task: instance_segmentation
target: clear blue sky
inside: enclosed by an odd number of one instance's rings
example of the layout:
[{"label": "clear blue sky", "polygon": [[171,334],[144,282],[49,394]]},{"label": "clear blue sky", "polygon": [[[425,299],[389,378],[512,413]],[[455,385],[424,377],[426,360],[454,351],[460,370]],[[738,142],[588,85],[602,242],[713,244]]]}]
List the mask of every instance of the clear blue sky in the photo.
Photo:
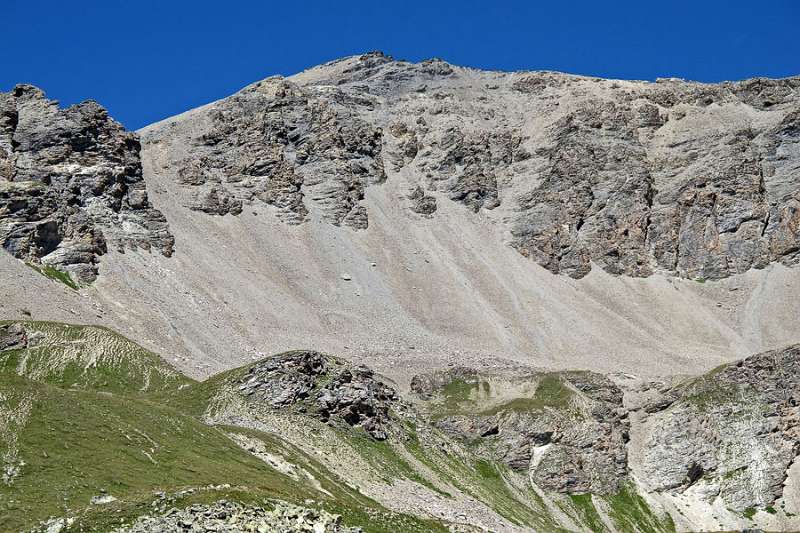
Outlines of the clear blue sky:
[{"label": "clear blue sky", "polygon": [[0,89],[4,91],[21,82],[34,83],[65,105],[92,98],[106,106],[114,117],[133,129],[229,94],[247,84],[273,74],[289,74],[338,57],[379,49],[397,58],[412,60],[440,57],[456,64],[499,70],[545,69],[608,77],[644,79],[677,76],[706,82],[760,76],[781,77],[800,74],[800,1],[722,1],[706,0],[684,1],[480,1],[462,0],[406,2],[398,0],[348,1],[310,1],[32,0],[1,0],[0,15]]}]

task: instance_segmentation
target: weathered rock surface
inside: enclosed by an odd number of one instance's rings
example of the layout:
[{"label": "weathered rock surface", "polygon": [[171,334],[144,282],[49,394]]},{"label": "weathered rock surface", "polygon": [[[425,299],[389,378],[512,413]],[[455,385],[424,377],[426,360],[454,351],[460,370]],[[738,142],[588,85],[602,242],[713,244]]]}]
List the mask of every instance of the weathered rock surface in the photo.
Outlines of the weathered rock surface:
[{"label": "weathered rock surface", "polygon": [[253,366],[237,381],[237,390],[251,401],[266,403],[273,408],[299,407],[301,411],[307,411],[324,421],[341,421],[352,427],[361,427],[376,440],[385,440],[389,435],[387,428],[391,421],[390,410],[401,402],[395,390],[385,384],[367,367],[350,365],[316,352],[306,351],[296,351],[275,356]]},{"label": "weathered rock surface", "polygon": [[139,143],[135,135],[127,132],[109,117],[106,111],[95,102],[89,101],[64,109],[59,108],[56,102],[46,99],[43,92],[33,86],[19,85],[10,92],[0,94],[0,244],[17,258],[48,265],[70,273],[78,282],[89,282],[96,278],[98,257],[106,253],[108,246],[124,249],[154,249],[167,256],[172,253],[174,241],[163,215],[149,205],[139,157]]},{"label": "weathered rock surface", "polygon": [[[605,376],[586,372],[569,372],[502,379],[482,375],[473,369],[455,368],[449,371],[417,376],[412,380],[411,389],[426,401],[432,401],[435,424],[447,433],[474,442],[479,439],[490,451],[492,457],[519,471],[529,472],[530,479],[539,487],[559,492],[608,494],[617,492],[627,477],[627,444],[629,428],[626,411],[622,408],[623,392]],[[437,414],[436,399],[438,393],[444,393],[447,409]],[[454,397],[448,391],[471,390],[468,396]]]},{"label": "weathered rock surface", "polygon": [[436,212],[437,202],[435,197],[426,194],[421,186],[417,186],[409,195],[409,198],[412,202],[411,210],[419,214],[429,216]]},{"label": "weathered rock surface", "polygon": [[[495,377],[464,367],[414,377],[410,388],[424,404],[436,426],[451,435],[480,446],[485,452],[516,470],[528,472],[530,480],[543,489],[568,493],[614,494],[634,478],[647,492],[691,496],[710,508],[716,504],[739,514],[749,509],[771,509],[783,497],[789,469],[800,453],[800,345],[759,354],[669,387],[650,382],[626,391],[605,376],[589,372],[564,372],[529,376]],[[631,433],[637,435],[631,446]]]},{"label": "weathered rock surface", "polygon": [[608,494],[619,492],[627,477],[627,443],[629,436],[629,423],[626,412],[622,408],[622,391],[607,378],[598,374],[577,372],[565,373],[562,379],[580,392],[573,410],[553,417],[549,420],[535,417],[539,431],[531,432],[531,427],[524,424],[517,426],[520,435],[530,435],[530,442],[532,446],[531,477],[539,486],[560,492]]},{"label": "weathered rock surface", "polygon": [[195,504],[184,509],[169,509],[163,515],[139,517],[134,524],[116,529],[115,533],[163,533],[183,531],[213,531],[229,533],[358,533],[362,529],[342,526],[340,517],[321,510],[316,510],[275,501],[269,507],[247,506],[234,502],[220,501],[210,505]]},{"label": "weathered rock surface", "polygon": [[[170,165],[182,185],[197,190],[189,207],[215,214],[238,213],[240,203],[260,201],[273,206],[286,223],[301,224],[314,212],[330,223],[364,230],[370,217],[364,190],[392,178],[410,182],[410,210],[428,217],[437,216],[437,200],[449,199],[495,220],[505,231],[510,245],[553,272],[582,278],[595,264],[614,274],[646,277],[659,270],[690,278],[718,279],[775,262],[796,264],[800,243],[800,77],[777,80],[758,79],[713,85],[665,79],[655,83],[615,81],[544,72],[498,73],[455,67],[437,59],[413,65],[376,52],[332,62],[289,78],[270,78],[192,114],[193,145],[177,150]],[[153,143],[170,144],[169,132],[155,128],[144,134]]]},{"label": "weathered rock surface", "polygon": [[663,395],[667,400],[658,408],[649,403],[647,411],[653,411],[638,421],[641,443],[634,458],[635,472],[650,490],[681,494],[690,488],[710,504],[719,498],[726,508],[741,512],[749,508],[763,509],[774,504],[783,494],[788,469],[800,452],[800,406],[800,345],[764,353],[724,367],[666,391]]},{"label": "weathered rock surface", "polygon": [[305,88],[280,78],[273,78],[256,84],[217,104],[209,115],[211,127],[197,138],[188,158],[179,163],[179,182],[185,186],[199,189],[190,208],[220,215],[241,213],[242,203],[262,202],[276,208],[280,217],[290,224],[302,223],[308,216],[308,203],[313,203],[327,222],[359,229],[367,228],[368,222],[363,201],[365,186],[384,181],[385,175],[381,153],[383,132],[360,117],[377,104],[369,95],[354,97],[332,88]]},{"label": "weathered rock surface", "polygon": [[27,347],[28,343],[28,336],[23,326],[18,323],[12,323],[10,324],[4,324],[0,325],[0,351],[11,349],[22,349]]}]

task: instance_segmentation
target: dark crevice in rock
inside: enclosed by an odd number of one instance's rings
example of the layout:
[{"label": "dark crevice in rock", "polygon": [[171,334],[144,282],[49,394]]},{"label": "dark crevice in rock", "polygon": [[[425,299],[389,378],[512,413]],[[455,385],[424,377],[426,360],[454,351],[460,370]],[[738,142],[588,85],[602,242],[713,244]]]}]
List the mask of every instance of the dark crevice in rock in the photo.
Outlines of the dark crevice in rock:
[{"label": "dark crevice in rock", "polygon": [[685,485],[690,486],[699,480],[705,474],[704,470],[702,466],[696,463],[692,463],[687,473]]}]

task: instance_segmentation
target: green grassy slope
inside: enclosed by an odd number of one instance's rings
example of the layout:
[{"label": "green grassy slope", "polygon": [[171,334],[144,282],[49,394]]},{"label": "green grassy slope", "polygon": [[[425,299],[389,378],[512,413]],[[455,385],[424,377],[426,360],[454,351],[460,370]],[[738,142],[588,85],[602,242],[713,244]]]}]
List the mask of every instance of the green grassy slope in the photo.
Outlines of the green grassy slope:
[{"label": "green grassy slope", "polygon": [[[398,531],[411,532],[447,531],[445,524],[389,510],[356,488],[365,477],[390,487],[399,480],[415,483],[440,499],[473,498],[525,531],[565,531],[552,511],[555,504],[582,529],[601,531],[604,526],[590,498],[540,494],[530,486],[527,476],[495,462],[466,443],[458,443],[420,417],[397,416],[399,432],[387,441],[375,441],[361,428],[325,425],[314,417],[311,402],[276,411],[266,408],[264,420],[278,420],[278,426],[261,428],[236,421],[209,425],[209,415],[234,394],[236,381],[248,371],[246,367],[224,372],[201,383],[183,376],[157,356],[107,328],[32,321],[23,323],[30,346],[0,351],[0,525],[0,531],[17,531],[32,527],[51,517],[76,517],[70,530],[104,531],[152,511],[157,492],[171,494],[174,507],[226,499],[250,503],[278,499],[300,504],[313,499],[313,505],[343,516],[345,524],[363,527],[366,532]],[[432,418],[464,409],[539,411],[570,408],[573,393],[557,375],[547,375],[534,387],[522,387],[527,393],[482,405],[492,395],[488,384],[457,383],[445,389],[444,399],[434,400]],[[669,531],[671,526],[656,518],[634,492],[605,498],[609,518],[622,531]],[[349,455],[350,464],[362,477],[336,467],[337,454]],[[93,496],[113,495],[114,502],[98,505],[91,503]],[[259,415],[242,411],[241,416]]]},{"label": "green grassy slope", "polygon": [[[7,476],[0,485],[0,531],[19,531],[54,516],[78,517],[72,528],[103,531],[122,520],[148,512],[156,490],[171,493],[196,489],[181,498],[188,503],[223,498],[254,502],[272,498],[298,503],[311,499],[343,516],[346,523],[363,526],[366,531],[394,531],[399,524],[407,531],[444,531],[440,524],[392,512],[350,488],[313,459],[273,436],[250,431],[250,438],[258,438],[268,449],[315,476],[322,491],[302,478],[295,479],[245,451],[227,435],[240,429],[207,426],[198,418],[183,411],[180,402],[173,406],[158,400],[166,393],[177,393],[193,381],[175,372],[154,355],[110,331],[101,328],[45,323],[25,323],[30,338],[39,337],[32,348],[0,352],[0,456]],[[92,496],[112,495],[118,500],[107,505],[91,505]],[[203,491],[210,485],[229,487]]]}]

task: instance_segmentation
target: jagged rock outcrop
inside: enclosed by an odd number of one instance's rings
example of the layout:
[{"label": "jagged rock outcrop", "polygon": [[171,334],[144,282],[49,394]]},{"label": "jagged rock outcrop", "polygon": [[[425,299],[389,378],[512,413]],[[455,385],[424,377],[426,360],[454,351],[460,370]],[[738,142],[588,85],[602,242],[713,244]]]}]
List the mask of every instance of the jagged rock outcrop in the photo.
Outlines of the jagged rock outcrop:
[{"label": "jagged rock outcrop", "polygon": [[96,277],[98,259],[111,246],[121,249],[153,249],[167,256],[172,253],[174,241],[163,215],[150,205],[142,175],[138,139],[111,119],[102,107],[91,100],[62,110],[54,101],[46,99],[42,91],[29,85],[19,85],[8,93],[0,93],[0,244],[17,258],[54,267],[69,273],[79,282],[90,282]]},{"label": "jagged rock outcrop", "polygon": [[[798,239],[796,214],[797,182],[788,187],[774,178],[776,170],[772,155],[780,144],[796,145],[790,125],[797,108],[798,79],[762,81],[767,91],[781,90],[794,96],[782,111],[761,118],[772,125],[759,127],[748,115],[752,99],[742,97],[742,83],[713,86],[674,81],[638,85],[631,90],[613,92],[601,98],[584,98],[575,109],[551,124],[548,136],[552,144],[537,150],[537,156],[547,160],[543,182],[520,199],[521,216],[513,228],[513,245],[553,271],[581,277],[589,271],[593,261],[610,272],[645,277],[658,268],[684,277],[718,279],[777,261],[795,263]],[[732,124],[728,128],[717,125],[722,116],[729,116]],[[678,121],[691,121],[686,129]]]},{"label": "jagged rock outcrop", "polygon": [[726,508],[741,512],[749,508],[764,509],[774,504],[783,494],[787,471],[800,452],[800,346],[796,345],[785,349],[763,353],[721,368],[665,391],[660,395],[667,400],[657,407],[648,401],[648,413],[639,422],[642,441],[634,461],[637,475],[649,490],[679,494],[691,489],[692,493],[709,504],[719,498]]},{"label": "jagged rock outcrop", "polygon": [[409,194],[409,198],[412,202],[411,210],[421,215],[430,216],[437,210],[437,202],[435,197],[426,194],[422,187],[418,186]]},{"label": "jagged rock outcrop", "polygon": [[190,157],[180,163],[178,178],[182,185],[198,189],[190,208],[221,215],[241,212],[242,203],[262,202],[276,208],[281,219],[293,225],[307,220],[309,204],[317,206],[328,223],[362,229],[369,225],[363,201],[366,186],[384,181],[385,177],[382,156],[382,131],[359,116],[377,104],[369,96],[355,97],[334,89],[305,88],[281,78],[271,78],[250,87],[215,106],[210,115],[211,127],[197,139]]},{"label": "jagged rock outcrop", "polygon": [[[532,482],[544,489],[566,493],[584,493],[609,494],[616,493],[627,478],[627,448],[629,425],[626,412],[622,407],[623,392],[605,376],[586,372],[570,372],[535,375],[502,379],[496,376],[485,376],[470,368],[455,368],[447,371],[415,376],[411,384],[412,391],[427,402],[437,426],[449,434],[473,442],[479,441],[487,448],[492,458],[500,460],[515,470],[527,472]],[[438,401],[441,395],[445,405]]]},{"label": "jagged rock outcrop", "polygon": [[360,427],[377,440],[385,440],[389,435],[388,428],[392,418],[390,411],[401,403],[395,390],[385,384],[367,367],[349,365],[319,353],[307,351],[296,351],[279,355],[252,366],[237,382],[236,389],[250,401],[264,403],[275,409],[291,407],[300,404],[301,411],[310,413],[324,421],[341,421],[352,427]]},{"label": "jagged rock outcrop", "polygon": [[[375,52],[329,63],[292,77],[267,79],[192,115],[193,145],[176,153],[170,164],[179,182],[196,191],[188,207],[216,214],[239,212],[239,202],[261,201],[275,207],[283,221],[303,224],[315,210],[329,223],[363,229],[368,226],[369,203],[364,190],[387,179],[408,181],[410,211],[429,217],[443,216],[436,202],[448,199],[497,222],[512,247],[551,271],[578,278],[586,275],[594,264],[611,273],[639,277],[661,271],[688,278],[719,279],[776,262],[795,264],[800,250],[800,78],[705,84],[669,79],[653,83],[605,80],[546,72],[498,73],[455,67],[438,59],[412,64]],[[162,131],[145,132],[152,142],[169,144]]]},{"label": "jagged rock outcrop", "polygon": [[[586,372],[569,372],[562,376],[563,381],[580,392],[573,409],[547,420],[537,420],[540,430],[531,434],[532,456],[530,467],[532,480],[542,487],[560,492],[608,494],[618,492],[627,479],[627,444],[629,437],[629,423],[626,412],[622,407],[623,392],[605,376]],[[519,433],[524,435],[531,430],[523,424],[519,429]]]}]

